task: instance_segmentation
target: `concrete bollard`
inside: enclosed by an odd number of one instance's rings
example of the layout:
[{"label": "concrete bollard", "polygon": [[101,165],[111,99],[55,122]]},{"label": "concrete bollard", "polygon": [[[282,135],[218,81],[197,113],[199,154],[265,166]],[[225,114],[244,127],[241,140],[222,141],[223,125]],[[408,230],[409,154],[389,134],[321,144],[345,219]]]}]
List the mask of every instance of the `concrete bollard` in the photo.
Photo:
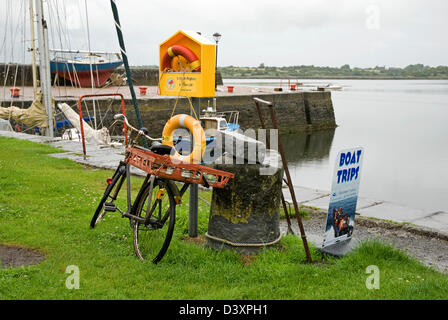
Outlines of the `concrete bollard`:
[{"label": "concrete bollard", "polygon": [[229,160],[222,159],[222,164],[214,164],[214,168],[234,173],[235,176],[224,189],[213,189],[206,245],[218,250],[229,248],[233,248],[243,253],[250,254],[257,254],[261,248],[271,246],[279,242],[281,235],[279,227],[279,210],[281,203],[281,192],[283,172],[280,155],[275,150],[266,150],[266,156],[263,164],[227,164]]}]

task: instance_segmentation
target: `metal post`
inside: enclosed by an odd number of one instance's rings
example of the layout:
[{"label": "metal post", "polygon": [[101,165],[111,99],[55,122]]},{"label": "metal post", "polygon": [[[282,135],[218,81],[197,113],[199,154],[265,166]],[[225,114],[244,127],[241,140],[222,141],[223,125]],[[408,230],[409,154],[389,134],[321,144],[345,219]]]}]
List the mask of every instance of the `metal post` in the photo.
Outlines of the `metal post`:
[{"label": "metal post", "polygon": [[198,235],[198,185],[196,184],[191,184],[190,186],[189,199],[189,222],[188,233],[190,237],[197,237]]},{"label": "metal post", "polygon": [[48,31],[47,24],[44,18],[42,0],[36,0],[37,25],[38,29],[39,55],[40,77],[42,91],[43,97],[43,102],[46,108],[46,112],[48,116],[48,130],[46,130],[46,136],[52,137],[54,136],[53,127],[53,111],[51,91],[51,85],[50,62],[48,42]]},{"label": "metal post", "polygon": [[215,65],[215,91],[217,88],[217,66],[218,50],[218,41],[216,41],[216,50]]},{"label": "metal post", "polygon": [[[189,192],[189,227],[188,232],[190,237],[198,237],[198,184],[191,184]],[[196,115],[200,116],[200,98],[192,98],[192,103],[196,113]],[[190,135],[191,143],[191,153],[193,149],[193,137],[194,136]],[[192,109],[189,114],[193,115]]]},{"label": "metal post", "polygon": [[[286,202],[284,198],[283,192],[281,192],[281,199],[283,208],[287,222],[288,227],[287,228],[287,233],[292,234],[294,234],[292,227],[292,226],[288,209],[286,205]],[[255,101],[258,114],[261,124],[261,129],[266,129],[262,113],[262,111],[256,100]],[[267,149],[270,149],[270,137],[271,136],[267,135],[266,140],[266,145]]]},{"label": "metal post", "polygon": [[[85,95],[81,96],[78,100],[78,107],[80,126],[82,140],[83,150],[83,157],[85,161],[86,159],[86,149],[85,138],[83,121],[82,109],[82,105],[81,103],[83,99],[90,97],[102,97],[119,96],[121,99],[122,114],[126,116],[124,97],[121,93],[111,93],[109,94],[95,94]],[[128,144],[127,126],[125,122],[123,125],[124,129],[125,139],[125,145],[127,148]]]},{"label": "metal post", "polygon": [[[285,175],[286,175],[287,185],[289,189],[295,211],[295,213],[301,235],[302,240],[306,256],[307,262],[311,263],[312,260],[306,236],[302,221],[299,210],[299,207],[295,196],[295,192],[293,186],[292,181],[289,170],[284,154],[283,148],[279,134],[278,139],[278,146],[281,157]],[[254,98],[255,103],[263,126],[262,116],[260,106],[264,105],[268,107],[272,123],[274,129],[278,129],[278,125],[276,119],[275,113],[273,109],[273,104],[270,102],[262,100],[258,98]],[[283,209],[286,209],[285,204]],[[283,194],[282,196],[284,201]]]},{"label": "metal post", "polygon": [[215,39],[216,44],[215,49],[216,47],[215,54],[215,92],[217,88],[217,66],[218,48],[218,43],[221,38],[221,34],[220,34],[217,32],[216,31],[213,35],[214,41]]}]

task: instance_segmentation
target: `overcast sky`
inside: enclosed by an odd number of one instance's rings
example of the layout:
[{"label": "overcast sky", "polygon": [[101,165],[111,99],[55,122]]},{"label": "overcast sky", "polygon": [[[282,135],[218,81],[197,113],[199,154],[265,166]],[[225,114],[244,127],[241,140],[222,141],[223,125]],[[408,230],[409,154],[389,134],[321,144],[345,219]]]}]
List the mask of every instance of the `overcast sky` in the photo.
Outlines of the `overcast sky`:
[{"label": "overcast sky", "polygon": [[[409,64],[420,63],[433,66],[448,65],[448,46],[446,33],[448,29],[448,0],[278,0],[193,0],[189,1],[169,0],[117,0],[120,17],[129,59],[131,65],[158,65],[158,44],[180,29],[201,31],[203,35],[211,39],[214,32],[223,34],[219,46],[218,66],[257,66],[261,63],[271,66],[299,65],[340,66],[347,63],[352,66],[365,67],[380,65],[403,67]],[[47,0],[52,13],[47,13],[50,25],[56,18],[58,12],[62,30],[67,30],[62,37],[69,36],[71,49],[88,49],[84,0]],[[91,50],[119,50],[109,0],[88,0]],[[0,35],[4,27],[0,21]],[[53,31],[52,39],[59,38]],[[28,0],[13,0],[17,3]],[[67,47],[67,42],[63,40],[63,45]],[[4,3],[12,0],[0,0]],[[53,47],[60,47],[56,42]]]}]

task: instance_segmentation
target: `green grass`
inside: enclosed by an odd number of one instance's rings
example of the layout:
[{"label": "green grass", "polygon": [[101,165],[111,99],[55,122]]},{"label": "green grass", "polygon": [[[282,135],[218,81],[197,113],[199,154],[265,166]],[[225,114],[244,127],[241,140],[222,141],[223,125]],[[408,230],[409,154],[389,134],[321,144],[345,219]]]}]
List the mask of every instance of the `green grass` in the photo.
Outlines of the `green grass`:
[{"label": "green grass", "polygon": [[[316,249],[312,248],[313,259],[321,263],[306,264],[302,245],[298,237],[285,235],[278,250],[266,250],[252,261],[234,252],[217,252],[180,239],[187,235],[188,221],[188,207],[185,203],[178,208],[175,234],[167,254],[160,264],[144,263],[137,259],[133,252],[131,231],[127,219],[123,219],[117,214],[111,214],[94,230],[89,229],[89,222],[105,186],[105,179],[111,175],[110,171],[89,169],[68,160],[53,158],[47,155],[59,151],[55,148],[14,139],[0,138],[0,243],[17,245],[39,249],[47,258],[39,265],[18,268],[0,269],[0,299],[445,299],[448,295],[448,276],[427,268],[399,251],[378,242],[367,242],[343,259],[327,258],[323,261]],[[368,265],[377,265],[380,271],[380,290],[368,290],[365,285],[367,275],[365,271]],[[77,265],[80,271],[80,290],[68,290],[65,285],[68,275],[64,271],[68,265]],[[209,208],[200,201],[199,231],[203,234],[207,229]],[[210,193],[203,193],[203,197],[210,199]],[[136,180],[134,195],[139,186]]]}]

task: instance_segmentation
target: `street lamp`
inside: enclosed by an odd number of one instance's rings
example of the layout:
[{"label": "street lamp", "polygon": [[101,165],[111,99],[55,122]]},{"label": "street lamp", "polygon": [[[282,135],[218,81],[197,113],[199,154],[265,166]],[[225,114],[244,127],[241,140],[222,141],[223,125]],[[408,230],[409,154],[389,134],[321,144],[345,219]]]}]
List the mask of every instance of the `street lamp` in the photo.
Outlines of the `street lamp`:
[{"label": "street lamp", "polygon": [[220,40],[221,36],[222,35],[217,32],[216,31],[213,35],[213,37],[216,43],[216,48],[215,65],[215,91],[217,87],[217,66],[218,48],[218,43]]}]

